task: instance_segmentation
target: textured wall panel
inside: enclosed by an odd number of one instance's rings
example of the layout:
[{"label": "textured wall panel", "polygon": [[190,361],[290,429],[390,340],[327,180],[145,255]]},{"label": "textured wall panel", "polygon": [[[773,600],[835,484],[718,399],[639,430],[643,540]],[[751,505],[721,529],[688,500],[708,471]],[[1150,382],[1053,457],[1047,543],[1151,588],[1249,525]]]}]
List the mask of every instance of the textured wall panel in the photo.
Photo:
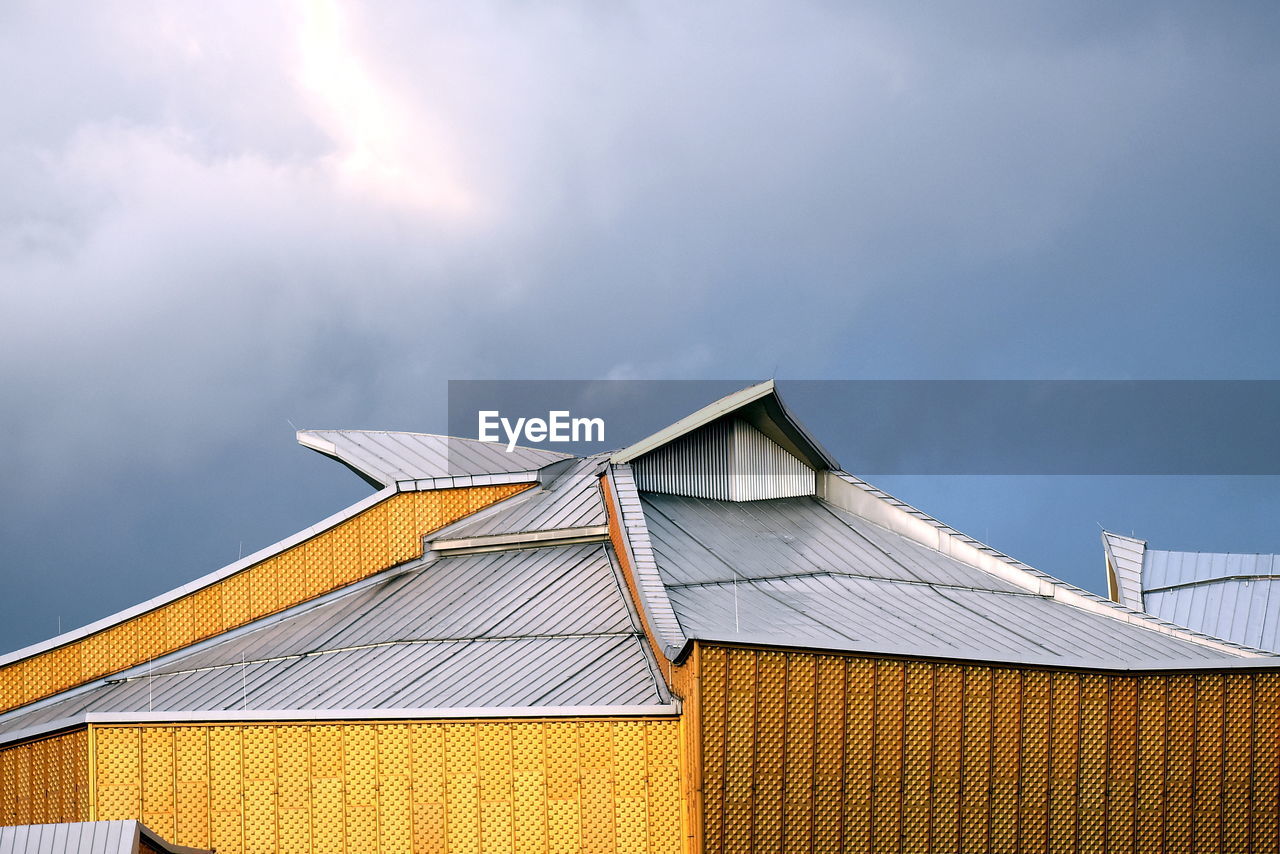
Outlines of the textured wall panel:
[{"label": "textured wall panel", "polygon": [[[682,848],[677,719],[531,721],[135,726],[96,727],[99,817],[137,818],[144,805],[163,822],[176,811],[176,827],[170,834],[179,844],[216,848],[222,854],[248,852],[344,852],[363,854],[549,852],[605,851],[626,854],[677,854]],[[11,761],[0,752],[0,772]],[[79,734],[79,750],[86,750],[84,733]]]},{"label": "textured wall panel", "polygon": [[29,824],[83,821],[88,820],[88,753],[86,732],[82,730],[0,750],[0,825]]},{"label": "textured wall panel", "polygon": [[1020,721],[1021,739],[1019,777],[1019,851],[1042,851],[1046,849],[1048,838],[1048,791],[1050,778],[1049,774],[1050,674],[1042,671],[1028,671],[1023,674]]},{"label": "textured wall panel", "polygon": [[1108,722],[1107,813],[1107,849],[1113,851],[1132,850],[1135,836],[1137,733],[1137,679],[1110,679],[1110,704]]},{"label": "textured wall panel", "polygon": [[[885,852],[1276,851],[1280,674],[1239,672],[1184,675],[1123,675],[876,659],[809,652],[698,645],[701,694],[693,698],[702,735],[705,851],[723,854],[750,852]],[[842,804],[837,822],[827,810],[838,798]],[[752,809],[733,805],[750,797]]]},{"label": "textured wall panel", "polygon": [[1021,717],[1022,675],[1018,670],[998,669],[993,672],[992,727],[991,790],[990,847],[992,852],[1017,852],[1018,829],[1019,769],[1021,758],[1022,721]]},{"label": "textured wall panel", "polygon": [[1163,815],[1166,807],[1165,746],[1167,695],[1167,682],[1165,677],[1144,677],[1138,682],[1136,846],[1139,851],[1159,851],[1164,843],[1164,828]]},{"label": "textured wall panel", "polygon": [[1280,851],[1280,674],[1260,674],[1254,677],[1254,709],[1253,732],[1254,755],[1252,765],[1251,800],[1252,831],[1255,851]]},{"label": "textured wall panel", "polygon": [[[789,656],[787,662],[787,713],[784,726],[787,748],[784,758],[783,823],[783,851],[805,851],[811,845],[813,832],[814,774],[816,714],[816,656]],[[731,731],[726,739],[732,743],[739,739],[737,733]],[[735,832],[737,828],[727,828],[726,833]]]},{"label": "textured wall panel", "polygon": [[1079,808],[1080,678],[1077,673],[1059,672],[1052,674],[1052,698],[1050,732],[1049,850],[1053,852],[1076,852],[1076,815]]},{"label": "textured wall panel", "polygon": [[[871,848],[873,770],[872,759],[875,686],[875,666],[873,660],[851,659],[846,662],[846,707],[844,805],[842,816],[842,830],[845,850],[852,852],[870,852]],[[770,693],[777,693],[776,714],[782,717],[784,693],[767,684],[761,684],[762,705]],[[762,678],[768,678],[768,671],[761,670]],[[768,782],[761,778],[761,788]],[[770,711],[762,708],[762,715]]]},{"label": "textured wall panel", "polygon": [[1195,682],[1192,676],[1171,676],[1167,683],[1167,722],[1166,775],[1165,846],[1168,851],[1188,851],[1192,849],[1194,786],[1193,772],[1194,748],[1196,737],[1194,725],[1195,707]]},{"label": "textured wall panel", "polygon": [[1193,851],[1213,853],[1221,851],[1222,829],[1223,737],[1224,727],[1224,681],[1221,675],[1209,674],[1196,679],[1194,766]]},{"label": "textured wall panel", "polygon": [[[910,662],[906,666],[905,716],[902,827],[902,849],[907,852],[927,851],[929,847],[932,810],[933,743],[933,713],[935,706],[933,686],[933,668],[922,662]],[[834,850],[824,846],[821,850]]]},{"label": "textured wall panel", "polygon": [[421,556],[423,535],[530,487],[530,483],[398,493],[305,542],[167,605],[62,647],[0,668],[0,712],[139,664],[320,595],[328,591]]}]

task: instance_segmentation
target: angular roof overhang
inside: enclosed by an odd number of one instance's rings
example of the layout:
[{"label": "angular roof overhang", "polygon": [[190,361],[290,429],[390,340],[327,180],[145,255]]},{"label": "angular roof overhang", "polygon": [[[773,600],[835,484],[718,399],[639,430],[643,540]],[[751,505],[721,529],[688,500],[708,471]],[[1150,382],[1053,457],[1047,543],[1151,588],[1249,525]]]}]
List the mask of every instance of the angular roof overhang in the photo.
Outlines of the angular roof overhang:
[{"label": "angular roof overhang", "polygon": [[629,463],[701,427],[725,417],[732,416],[745,420],[780,446],[815,470],[837,470],[839,466],[835,459],[815,440],[786,407],[777,391],[772,379],[726,396],[702,408],[667,427],[613,454],[610,461],[615,464]]}]

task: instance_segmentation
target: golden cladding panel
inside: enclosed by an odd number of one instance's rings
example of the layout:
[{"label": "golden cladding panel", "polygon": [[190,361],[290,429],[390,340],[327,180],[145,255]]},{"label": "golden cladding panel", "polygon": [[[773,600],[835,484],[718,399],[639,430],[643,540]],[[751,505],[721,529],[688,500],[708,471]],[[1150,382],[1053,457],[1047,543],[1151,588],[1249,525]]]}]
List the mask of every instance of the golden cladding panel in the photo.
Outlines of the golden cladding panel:
[{"label": "golden cladding panel", "polygon": [[1023,723],[1021,715],[1022,673],[1016,670],[998,669],[994,671],[992,718],[993,727],[991,785],[991,851],[996,852],[1012,852],[1018,849],[1018,805],[1020,801],[1019,777]]},{"label": "golden cladding panel", "polygon": [[1219,674],[1206,674],[1196,679],[1195,707],[1195,734],[1193,833],[1193,849],[1198,852],[1221,852],[1222,820],[1224,708],[1224,678]]},{"label": "golden cladding panel", "polygon": [[1251,769],[1253,702],[1253,687],[1251,674],[1228,674],[1225,678],[1225,715],[1223,755],[1222,846],[1224,851],[1248,851],[1250,832]]},{"label": "golden cladding panel", "polygon": [[1105,846],[1108,689],[1108,679],[1100,674],[1086,673],[1081,678],[1080,723],[1080,770],[1079,808],[1077,816],[1080,850],[1101,851]]},{"label": "golden cladding panel", "polygon": [[940,850],[960,850],[960,810],[963,716],[962,690],[963,686],[963,671],[959,666],[943,664],[935,667],[934,743],[931,845]]},{"label": "golden cladding panel", "polygon": [[1280,674],[1266,673],[1254,675],[1253,758],[1251,796],[1252,830],[1256,851],[1280,851],[1280,734]]},{"label": "golden cladding panel", "polygon": [[[624,854],[676,854],[681,850],[678,721],[674,719],[584,720],[311,724],[301,723],[97,727],[100,815],[107,800],[116,804],[114,818],[176,817],[176,826],[165,824],[174,842],[226,852],[467,852],[609,851]],[[0,752],[0,771],[13,761]],[[7,809],[11,799],[0,799],[0,809]]]},{"label": "golden cladding panel", "polygon": [[[709,852],[845,851],[1276,851],[1280,680],[1278,674],[1125,675],[880,659],[782,650],[700,645],[698,653],[705,665],[695,711],[701,727],[704,849]],[[828,812],[828,792],[836,789],[843,799],[838,819]]]},{"label": "golden cladding panel", "polygon": [[845,682],[845,662],[838,657],[824,656],[818,660],[817,699],[814,799],[814,845],[820,849],[837,849],[841,847],[842,839],[844,746]]},{"label": "golden cladding panel", "polygon": [[1134,843],[1135,826],[1137,738],[1137,680],[1133,678],[1111,679],[1108,731],[1107,801],[1107,850],[1131,850]]},{"label": "golden cladding panel", "polygon": [[1165,787],[1165,746],[1167,697],[1165,677],[1143,677],[1138,683],[1137,761],[1136,845],[1139,850],[1160,850],[1163,844],[1166,785]]},{"label": "golden cladding panel", "polygon": [[1019,846],[1021,850],[1045,851],[1048,840],[1048,794],[1050,778],[1049,753],[1050,749],[1051,673],[1040,671],[1027,671],[1023,674],[1021,719],[1021,762],[1019,770]]},{"label": "golden cladding panel", "polygon": [[27,824],[84,821],[88,819],[87,738],[85,731],[75,732],[18,745],[0,750],[0,825]]},{"label": "golden cladding panel", "polygon": [[873,777],[873,838],[875,850],[885,850],[897,846],[902,828],[902,807],[905,665],[896,661],[878,661],[876,665],[876,694],[874,710]]},{"label": "golden cladding panel", "polygon": [[757,656],[756,670],[755,737],[752,776],[754,791],[753,815],[755,824],[753,837],[757,850],[782,850],[784,758],[786,754],[784,733],[786,682],[786,658],[783,653],[766,651]]},{"label": "golden cladding panel", "polygon": [[983,851],[990,847],[991,802],[992,696],[992,669],[983,667],[969,666],[964,668],[963,705],[962,808],[961,830],[963,850]]},{"label": "golden cladding panel", "polygon": [[1196,736],[1194,720],[1195,706],[1195,679],[1190,676],[1170,676],[1166,688],[1167,697],[1166,714],[1167,742],[1165,766],[1166,790],[1165,826],[1164,831],[1166,849],[1172,851],[1190,851],[1192,847],[1194,788],[1193,765]]},{"label": "golden cladding panel", "polygon": [[733,850],[749,850],[752,822],[754,778],[752,763],[753,744],[756,738],[756,657],[747,651],[736,650],[729,653],[726,689],[727,695],[723,799],[725,814],[725,846]]},{"label": "golden cladding panel", "polygon": [[[874,707],[874,662],[868,660],[852,659],[846,662],[845,767],[844,805],[842,818],[844,848],[851,852],[869,852],[871,848],[872,814],[872,759]],[[768,686],[762,685],[762,703]]]},{"label": "golden cladding panel", "polygon": [[1076,814],[1079,807],[1079,791],[1080,677],[1078,673],[1058,672],[1051,675],[1052,690],[1050,731],[1049,850],[1053,852],[1076,852]]},{"label": "golden cladding panel", "polygon": [[909,662],[906,667],[904,766],[903,770],[902,849],[906,852],[928,851],[930,843],[930,828],[932,809],[933,743],[933,712],[935,705],[933,678],[933,667],[923,662]]},{"label": "golden cladding panel", "polygon": [[0,668],[0,712],[46,697],[58,692],[128,668],[299,603],[422,555],[423,535],[530,487],[526,483],[395,494],[315,537],[185,597],[73,643]]}]

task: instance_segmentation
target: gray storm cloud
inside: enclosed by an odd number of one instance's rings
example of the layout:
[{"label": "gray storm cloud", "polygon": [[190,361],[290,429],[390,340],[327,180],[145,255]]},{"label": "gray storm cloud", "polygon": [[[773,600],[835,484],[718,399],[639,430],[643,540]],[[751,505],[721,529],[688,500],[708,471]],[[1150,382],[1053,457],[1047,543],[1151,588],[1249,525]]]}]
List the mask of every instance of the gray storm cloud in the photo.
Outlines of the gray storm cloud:
[{"label": "gray storm cloud", "polygon": [[[240,443],[289,417],[310,426],[440,428],[444,379],[492,376],[768,376],[777,366],[807,376],[980,374],[1145,371],[1099,358],[1126,324],[1096,320],[1099,304],[1140,315],[1152,280],[1173,294],[1183,320],[1214,300],[1152,260],[1181,252],[1176,269],[1221,269],[1221,257],[1196,253],[1205,237],[1228,232],[1243,289],[1231,316],[1256,324],[1258,292],[1273,266],[1277,68],[1274,11],[1170,4],[1109,6],[766,3],[650,4],[316,3],[8,5],[0,13],[0,70],[10,82],[0,104],[0,370],[4,536],[23,561],[63,565],[66,552],[42,553],[27,532],[82,491],[82,515],[120,478],[214,478]],[[163,538],[124,563],[157,591],[187,579],[156,563],[173,543]],[[146,517],[148,500],[121,487],[118,513]],[[1177,371],[1209,364],[1202,355],[1171,362]],[[1078,267],[1081,256],[1104,258],[1106,270]],[[38,633],[18,619],[14,636]]]}]

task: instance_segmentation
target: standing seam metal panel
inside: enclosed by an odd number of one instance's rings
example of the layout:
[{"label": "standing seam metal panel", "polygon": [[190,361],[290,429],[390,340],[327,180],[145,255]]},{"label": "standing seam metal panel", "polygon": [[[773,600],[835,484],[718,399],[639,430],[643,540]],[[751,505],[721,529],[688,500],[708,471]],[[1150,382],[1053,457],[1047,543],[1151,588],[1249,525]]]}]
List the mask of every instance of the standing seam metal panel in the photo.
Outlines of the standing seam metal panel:
[{"label": "standing seam metal panel", "polygon": [[123,670],[274,613],[422,555],[422,535],[530,487],[526,484],[396,494],[310,539],[198,591],[85,638],[0,668],[0,713]]}]

